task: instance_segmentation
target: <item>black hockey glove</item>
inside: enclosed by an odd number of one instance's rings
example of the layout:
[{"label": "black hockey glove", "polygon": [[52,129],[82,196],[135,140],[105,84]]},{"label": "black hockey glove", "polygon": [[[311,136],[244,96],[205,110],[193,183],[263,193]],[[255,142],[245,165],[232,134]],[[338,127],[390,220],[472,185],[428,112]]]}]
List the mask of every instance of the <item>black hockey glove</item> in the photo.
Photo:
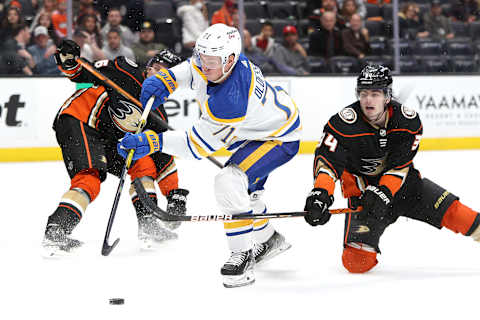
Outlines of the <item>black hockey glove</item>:
[{"label": "black hockey glove", "polygon": [[307,198],[304,210],[307,212],[304,218],[306,222],[312,226],[323,225],[329,221],[331,215],[328,209],[333,203],[334,197],[328,194],[327,190],[320,188],[314,188],[309,194]]},{"label": "black hockey glove", "polygon": [[65,39],[67,40],[62,40],[56,51],[55,55],[56,64],[61,66],[65,69],[71,69],[77,66],[76,58],[80,56],[80,46],[72,40]]},{"label": "black hockey glove", "polygon": [[385,186],[379,186],[369,185],[361,197],[361,202],[365,212],[371,214],[377,218],[381,218],[387,216],[391,212],[392,208],[393,197],[391,191]]}]

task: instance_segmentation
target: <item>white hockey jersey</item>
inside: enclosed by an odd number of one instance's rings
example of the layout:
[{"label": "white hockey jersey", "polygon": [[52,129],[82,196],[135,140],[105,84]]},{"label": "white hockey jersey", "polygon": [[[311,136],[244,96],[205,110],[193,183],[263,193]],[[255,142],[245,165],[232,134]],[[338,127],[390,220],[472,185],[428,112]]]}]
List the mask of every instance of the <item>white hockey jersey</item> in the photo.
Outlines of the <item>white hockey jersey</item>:
[{"label": "white hockey jersey", "polygon": [[192,59],[184,62],[168,70],[173,75],[176,87],[189,87],[197,92],[196,97],[201,109],[201,117],[187,132],[173,131],[163,132],[163,145],[162,152],[184,158],[191,158],[200,159],[207,156],[223,147],[233,151],[248,141],[255,140],[265,141],[270,140],[276,140],[284,142],[296,141],[300,139],[301,129],[299,111],[293,100],[281,87],[272,85],[266,81],[260,69],[241,54],[238,61],[229,77],[223,83],[217,84],[209,83],[201,70]]}]

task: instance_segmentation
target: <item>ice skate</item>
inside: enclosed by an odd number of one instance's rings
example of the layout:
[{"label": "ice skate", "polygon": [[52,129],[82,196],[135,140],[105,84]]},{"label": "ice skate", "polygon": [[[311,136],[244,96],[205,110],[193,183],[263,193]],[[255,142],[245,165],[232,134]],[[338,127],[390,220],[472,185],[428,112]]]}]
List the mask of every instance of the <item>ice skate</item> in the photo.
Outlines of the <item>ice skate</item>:
[{"label": "ice skate", "polygon": [[42,244],[44,251],[44,255],[48,257],[67,255],[71,254],[71,253],[83,245],[81,241],[75,239],[69,238],[67,232],[57,224],[51,224],[47,226],[44,239],[43,238]]},{"label": "ice skate", "polygon": [[138,238],[140,241],[143,249],[148,249],[155,245],[153,244],[163,242],[169,240],[177,239],[179,235],[166,229],[162,221],[155,217],[151,215],[145,215],[141,217],[139,217],[138,223]]},{"label": "ice skate", "polygon": [[228,260],[221,269],[221,273],[223,276],[223,285],[227,288],[231,288],[244,286],[249,285],[255,282],[254,274],[253,270],[255,262],[254,261],[253,250],[249,250],[247,251],[237,252],[233,252]]},{"label": "ice skate", "polygon": [[254,245],[254,249],[253,249],[255,261],[257,264],[264,261],[268,260],[285,251],[291,248],[291,244],[285,241],[285,237],[276,231],[275,231],[273,235],[266,241],[262,243],[258,243]]},{"label": "ice skate", "polygon": [[[189,191],[184,189],[173,189],[167,196],[167,202],[168,200],[167,209],[167,213],[174,215],[181,216],[186,216],[186,200],[187,200],[186,196],[188,195]],[[181,225],[181,221],[164,221],[165,226],[171,230],[177,229]]]}]

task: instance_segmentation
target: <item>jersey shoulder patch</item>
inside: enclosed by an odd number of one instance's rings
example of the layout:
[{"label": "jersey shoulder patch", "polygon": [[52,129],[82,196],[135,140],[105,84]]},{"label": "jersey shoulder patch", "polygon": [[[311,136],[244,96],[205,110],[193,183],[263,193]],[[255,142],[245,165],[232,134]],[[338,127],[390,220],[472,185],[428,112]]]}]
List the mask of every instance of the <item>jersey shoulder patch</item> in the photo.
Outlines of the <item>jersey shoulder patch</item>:
[{"label": "jersey shoulder patch", "polygon": [[352,124],[356,121],[358,117],[356,112],[353,108],[349,107],[345,107],[347,108],[342,109],[338,114],[341,120],[348,124]]},{"label": "jersey shoulder patch", "polygon": [[402,104],[401,107],[401,112],[404,117],[408,119],[412,119],[416,117],[417,116],[417,112],[413,109],[408,107],[407,106]]},{"label": "jersey shoulder patch", "polygon": [[364,121],[359,121],[361,118],[360,110],[360,106],[358,102],[356,102],[344,108],[339,112],[333,115],[328,122],[326,127],[329,127],[331,132],[336,134],[340,137],[347,138],[353,138],[359,135],[362,135],[370,131],[370,126],[366,125]]},{"label": "jersey shoulder patch", "polygon": [[138,64],[137,64],[133,61],[130,59],[126,57],[125,58],[126,63],[133,67],[134,68],[138,68]]},{"label": "jersey shoulder patch", "polygon": [[418,134],[416,133],[421,133],[422,129],[422,124],[420,118],[418,114],[415,110],[404,105],[399,103],[393,100],[392,105],[393,116],[391,120],[391,124],[388,126],[392,128],[402,129],[406,129],[413,133]]}]

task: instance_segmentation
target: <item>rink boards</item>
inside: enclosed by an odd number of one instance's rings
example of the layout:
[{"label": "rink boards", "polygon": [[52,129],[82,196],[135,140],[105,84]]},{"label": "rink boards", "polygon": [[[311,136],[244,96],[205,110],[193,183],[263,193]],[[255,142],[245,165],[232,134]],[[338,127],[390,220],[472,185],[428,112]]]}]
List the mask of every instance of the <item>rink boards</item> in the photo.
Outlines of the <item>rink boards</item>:
[{"label": "rink boards", "polygon": [[[75,92],[75,84],[64,78],[0,78],[0,161],[22,161],[61,160],[61,153],[57,145],[52,127],[53,120],[59,108]],[[480,91],[478,87],[479,76],[397,76],[394,82],[394,94],[409,107],[414,109],[420,114],[424,128],[424,133],[420,148],[426,150],[480,149]],[[355,77],[332,76],[320,77],[266,77],[272,85],[281,86],[292,96],[300,110],[303,130],[301,153],[311,153],[322,133],[323,126],[333,114],[345,106],[355,101]],[[173,94],[165,105],[171,127],[185,129],[192,125],[199,116],[199,110],[193,90],[179,89]],[[220,155],[227,155],[227,151],[219,151]]]}]

